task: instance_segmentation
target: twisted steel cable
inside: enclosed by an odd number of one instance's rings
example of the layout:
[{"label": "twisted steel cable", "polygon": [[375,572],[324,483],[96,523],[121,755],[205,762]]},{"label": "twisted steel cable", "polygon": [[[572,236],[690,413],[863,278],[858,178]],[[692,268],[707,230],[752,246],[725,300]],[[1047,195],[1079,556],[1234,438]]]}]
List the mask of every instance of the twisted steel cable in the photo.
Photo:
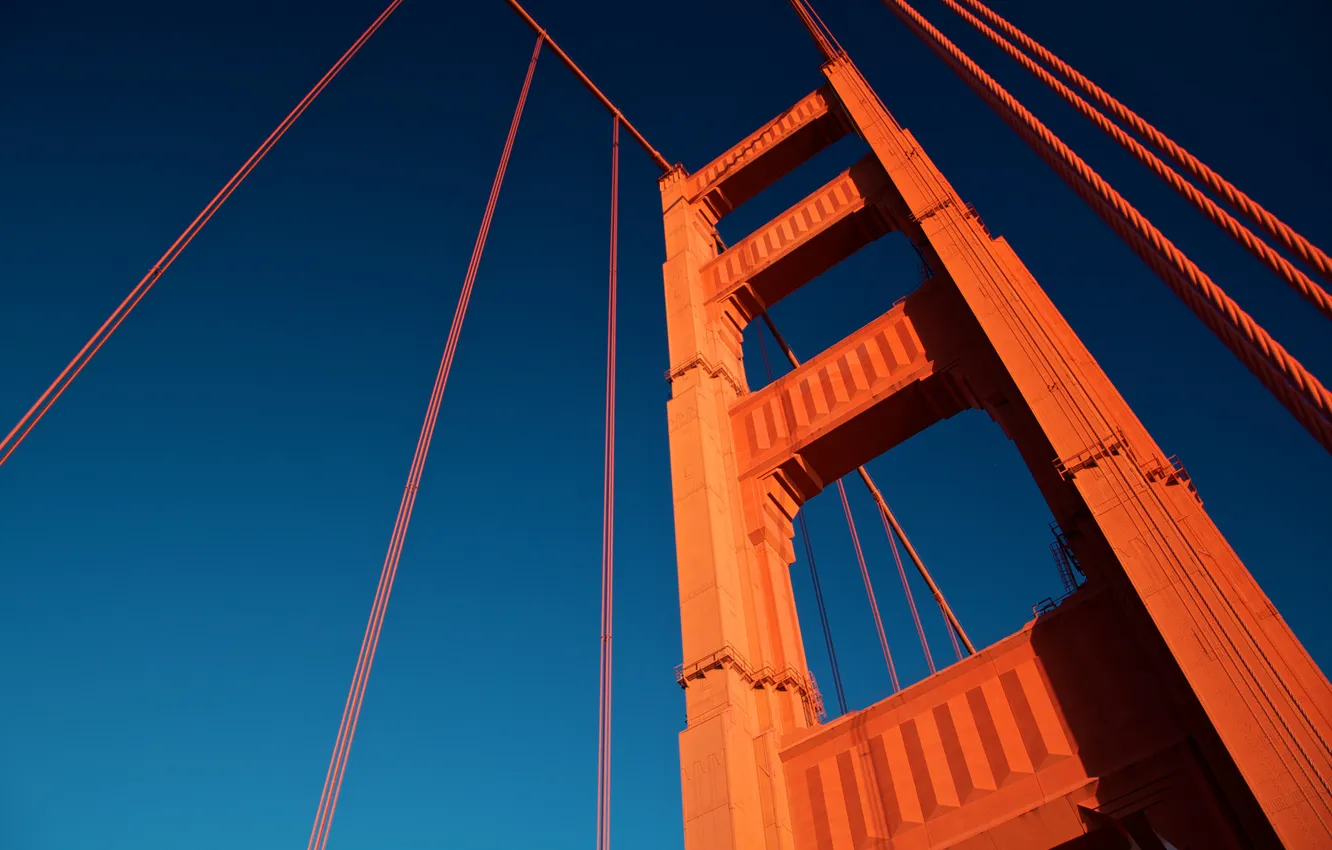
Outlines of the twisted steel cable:
[{"label": "twisted steel cable", "polygon": [[1189,201],[1192,205],[1229,234],[1326,316],[1332,319],[1332,295],[1225,210],[1201,192],[1181,175],[1089,103],[1002,36],[966,10],[955,0],[939,0],[973,26],[1039,79],[1051,88]]},{"label": "twisted steel cable", "polygon": [[967,5],[1077,85],[1097,102],[1165,152],[1178,164],[1240,211],[1254,223],[1315,269],[1323,280],[1332,282],[1332,258],[1167,136],[979,0],[961,0]]},{"label": "twisted steel cable", "polygon": [[1327,450],[1332,453],[1332,393],[1166,237],[1057,136],[905,0],[881,0],[942,59],[1070,185],[1199,318]]}]

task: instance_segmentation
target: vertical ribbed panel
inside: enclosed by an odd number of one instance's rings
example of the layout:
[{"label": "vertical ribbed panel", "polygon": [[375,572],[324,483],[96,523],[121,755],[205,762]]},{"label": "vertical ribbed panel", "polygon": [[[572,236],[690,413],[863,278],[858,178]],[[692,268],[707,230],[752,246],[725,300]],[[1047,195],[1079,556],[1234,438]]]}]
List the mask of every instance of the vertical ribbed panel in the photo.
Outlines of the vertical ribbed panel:
[{"label": "vertical ribbed panel", "polygon": [[[803,780],[798,786],[813,817],[813,846],[821,850],[859,850],[871,839],[888,839],[945,816],[1072,757],[1074,748],[1036,658],[1029,657],[1011,668],[1001,671],[869,735],[848,734],[844,747],[821,751],[816,763],[802,768]],[[1031,807],[1045,801],[1033,798]]]}]

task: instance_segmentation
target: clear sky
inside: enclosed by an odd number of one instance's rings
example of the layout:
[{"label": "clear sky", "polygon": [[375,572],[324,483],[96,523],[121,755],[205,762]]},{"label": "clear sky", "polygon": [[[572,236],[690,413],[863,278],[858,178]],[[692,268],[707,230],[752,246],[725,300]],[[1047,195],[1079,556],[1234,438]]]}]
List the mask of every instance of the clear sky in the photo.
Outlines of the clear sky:
[{"label": "clear sky", "polygon": [[[19,850],[290,850],[306,839],[417,432],[533,36],[499,0],[462,4],[408,0],[218,215],[0,473],[0,638],[7,666],[0,726],[0,848]],[[609,119],[549,53],[541,59],[427,466],[331,839],[338,849],[588,847],[593,842]],[[379,0],[46,1],[0,4],[0,423],[6,430],[245,157],[381,9]],[[1214,518],[1319,663],[1332,664],[1327,551],[1332,543],[1332,461],[1140,262],[931,54],[874,0],[822,0],[818,8],[895,113],[994,232],[1007,237],[1163,447],[1184,461]],[[1327,5],[1304,0],[1076,4],[1009,0],[994,5],[1323,246],[1331,248]],[[671,668],[680,661],[665,418],[666,362],[656,168],[626,145],[622,181],[614,831],[616,846],[656,850],[681,846],[676,736],[685,718]],[[821,83],[815,50],[783,0],[688,0],[667,4],[531,0],[531,10],[669,159],[697,168]],[[870,466],[974,638],[986,644],[1015,631],[1059,584],[1048,550],[1048,513],[1012,447],[982,413],[965,413],[919,436]],[[1332,378],[1327,322],[937,3],[919,5],[1108,176],[1325,381]],[[902,239],[886,237],[773,311],[798,351],[813,352],[859,327],[917,285],[916,260]],[[890,692],[837,499],[827,492],[807,508],[851,704],[863,707]],[[863,487],[848,483],[900,668],[909,682],[926,672],[882,535]],[[801,197],[860,154],[846,141],[722,223],[731,241]],[[813,669],[834,701],[803,562],[794,571]],[[949,653],[936,611],[923,610],[939,657]]]}]

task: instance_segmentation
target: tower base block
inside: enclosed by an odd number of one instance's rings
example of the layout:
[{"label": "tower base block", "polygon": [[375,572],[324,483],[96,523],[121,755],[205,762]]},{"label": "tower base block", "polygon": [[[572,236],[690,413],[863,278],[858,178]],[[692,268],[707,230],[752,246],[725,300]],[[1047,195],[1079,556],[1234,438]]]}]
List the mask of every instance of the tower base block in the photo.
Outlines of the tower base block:
[{"label": "tower base block", "polygon": [[781,752],[798,848],[821,850],[960,848],[967,850],[1044,850],[1048,848],[1133,847],[1167,847],[1236,850],[1246,847],[1195,741],[1177,711],[1177,684],[1141,663],[1143,652],[1111,592],[1083,589],[1018,633],[892,697],[787,741]]}]

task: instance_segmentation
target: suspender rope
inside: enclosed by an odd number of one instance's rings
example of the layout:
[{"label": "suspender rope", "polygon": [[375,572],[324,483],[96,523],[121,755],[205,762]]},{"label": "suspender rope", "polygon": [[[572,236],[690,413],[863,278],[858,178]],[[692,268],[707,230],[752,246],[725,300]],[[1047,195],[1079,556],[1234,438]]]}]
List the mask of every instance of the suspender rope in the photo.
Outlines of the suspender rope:
[{"label": "suspender rope", "polygon": [[[921,558],[870,476],[866,468],[862,465],[857,471],[869,490],[884,519],[897,534],[918,572],[926,583],[948,624],[969,654],[974,654],[976,650]],[[770,316],[764,311],[759,314],[794,368],[800,365],[799,360],[776,328]]]},{"label": "suspender rope", "polygon": [[[878,512],[890,545],[893,557],[922,647],[923,652],[930,674],[937,672],[937,668],[933,659],[920,617],[897,544],[895,536],[882,512]],[[955,635],[952,643],[961,661],[960,649],[957,645]]]},{"label": "suspender rope", "polygon": [[610,850],[610,788],[613,575],[616,348],[619,138],[620,119],[616,115],[613,119],[610,217],[609,301],[608,311],[604,471],[600,691],[598,758],[597,850]]},{"label": "suspender rope", "polygon": [[538,36],[529,64],[465,277],[412,462],[358,659],[308,845],[308,850],[322,850],[326,847],[350,750],[404,541],[447,381],[491,222],[543,40]]},{"label": "suspender rope", "polygon": [[855,526],[843,482],[840,478],[836,483],[847,522],[857,560],[867,594],[882,651],[892,684],[894,693],[900,690],[900,684],[887,639],[881,616],[857,532]]},{"label": "suspender rope", "polygon": [[341,70],[398,7],[403,0],[393,0],[245,162],[136,285],[0,443],[0,466],[6,461],[142,299],[249,174]]},{"label": "suspender rope", "polygon": [[630,135],[650,157],[663,173],[671,171],[672,167],[662,154],[650,144],[642,134],[592,81],[588,76],[563,50],[523,7],[517,0],[506,0],[507,4],[517,13],[530,28],[544,38],[551,50],[556,56],[613,116],[619,120]]},{"label": "suspender rope", "polygon": [[[845,714],[848,708],[823,593],[804,511],[800,509],[797,513],[797,523],[805,552],[825,643],[828,653],[833,683],[841,715]],[[773,381],[773,372],[762,332],[758,334],[760,350],[769,382]]]}]

